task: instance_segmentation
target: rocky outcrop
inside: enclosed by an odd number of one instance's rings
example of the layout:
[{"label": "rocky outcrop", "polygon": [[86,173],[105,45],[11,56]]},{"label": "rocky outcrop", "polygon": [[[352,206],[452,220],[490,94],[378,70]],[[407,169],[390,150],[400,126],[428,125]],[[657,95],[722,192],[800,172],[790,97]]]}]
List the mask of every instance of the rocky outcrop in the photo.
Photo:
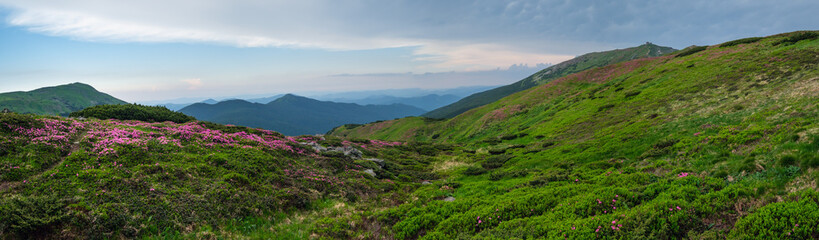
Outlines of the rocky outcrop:
[{"label": "rocky outcrop", "polygon": [[340,152],[347,156],[348,156],[354,159],[360,159],[363,157],[363,153],[359,150],[351,146],[331,147],[325,147],[315,142],[309,142],[305,143],[300,143],[304,145],[311,146],[317,153],[332,152]]}]

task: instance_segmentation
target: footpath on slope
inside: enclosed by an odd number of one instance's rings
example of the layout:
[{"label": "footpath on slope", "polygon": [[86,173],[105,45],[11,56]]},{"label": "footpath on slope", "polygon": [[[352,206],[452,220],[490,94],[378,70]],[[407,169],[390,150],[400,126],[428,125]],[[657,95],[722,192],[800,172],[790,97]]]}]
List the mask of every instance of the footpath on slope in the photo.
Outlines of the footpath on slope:
[{"label": "footpath on slope", "polygon": [[61,157],[60,161],[51,165],[47,168],[43,169],[41,172],[31,176],[21,181],[13,181],[0,183],[0,193],[4,193],[8,190],[11,190],[20,185],[24,181],[28,181],[39,178],[42,174],[51,170],[57,166],[62,165],[67,157],[80,149],[80,140],[85,137],[88,131],[84,130],[71,139],[72,143],[70,149],[66,154]]}]

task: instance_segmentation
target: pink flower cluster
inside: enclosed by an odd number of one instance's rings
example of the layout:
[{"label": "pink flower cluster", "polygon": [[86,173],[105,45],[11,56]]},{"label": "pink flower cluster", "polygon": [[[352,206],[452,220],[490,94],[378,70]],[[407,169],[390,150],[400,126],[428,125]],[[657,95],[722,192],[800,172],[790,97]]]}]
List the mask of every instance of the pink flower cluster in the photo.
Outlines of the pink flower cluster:
[{"label": "pink flower cluster", "polygon": [[[25,128],[18,126],[6,125],[14,132],[21,135],[25,139],[27,139],[33,143],[38,144],[43,144],[55,147],[56,148],[68,149],[70,145],[69,143],[70,137],[83,130],[86,127],[84,123],[71,120],[64,121],[53,119],[39,119],[43,124],[43,128]],[[21,137],[15,137],[20,139]]]},{"label": "pink flower cluster", "polygon": [[685,172],[681,172],[683,173],[679,173],[678,176],[680,178],[686,177],[692,174],[693,173]]},{"label": "pink flower cluster", "polygon": [[147,143],[154,141],[162,145],[168,145],[182,148],[183,143],[195,144],[207,147],[236,147],[249,148],[259,146],[275,150],[283,150],[295,153],[304,154],[304,149],[294,147],[288,142],[295,142],[291,139],[283,138],[271,131],[265,130],[260,130],[261,134],[251,134],[246,132],[226,133],[218,130],[208,129],[204,125],[194,122],[182,124],[178,124],[170,122],[160,123],[148,123],[136,121],[108,121],[104,122],[94,122],[92,129],[88,134],[87,138],[92,144],[92,151],[101,155],[116,154],[115,146],[124,145],[147,148]]}]

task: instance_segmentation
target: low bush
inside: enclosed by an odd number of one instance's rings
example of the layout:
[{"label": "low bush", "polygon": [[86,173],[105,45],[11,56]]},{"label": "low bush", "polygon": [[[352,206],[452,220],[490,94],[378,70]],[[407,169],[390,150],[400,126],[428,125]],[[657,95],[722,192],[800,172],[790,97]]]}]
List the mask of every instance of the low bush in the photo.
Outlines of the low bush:
[{"label": "low bush", "polygon": [[675,58],[677,58],[687,56],[707,49],[707,46],[692,46],[685,49],[679,51],[675,56]]},{"label": "low bush", "polygon": [[87,108],[70,114],[69,117],[79,117],[103,119],[136,120],[148,122],[160,122],[169,121],[177,123],[182,123],[197,120],[192,117],[179,112],[172,111],[162,106],[147,106],[136,104],[125,104],[123,105],[100,105]]},{"label": "low bush", "polygon": [[730,41],[719,45],[720,48],[728,47],[737,45],[741,44],[745,44],[757,42],[762,39],[765,39],[762,37],[749,37],[751,38],[746,38]]}]

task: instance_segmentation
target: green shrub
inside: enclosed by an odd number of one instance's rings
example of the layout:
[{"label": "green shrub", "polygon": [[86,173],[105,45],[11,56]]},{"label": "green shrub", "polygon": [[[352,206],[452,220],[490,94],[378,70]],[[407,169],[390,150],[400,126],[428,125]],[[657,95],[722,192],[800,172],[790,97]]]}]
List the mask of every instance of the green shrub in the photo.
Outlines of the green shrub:
[{"label": "green shrub", "polygon": [[29,236],[42,235],[54,229],[68,219],[69,214],[65,207],[65,202],[59,199],[56,195],[44,196],[18,196],[6,197],[0,201],[0,235],[6,235],[3,233],[11,233],[20,236]]},{"label": "green shrub", "polygon": [[814,199],[804,198],[799,201],[782,202],[769,204],[763,207],[749,215],[738,220],[730,234],[732,238],[745,239],[815,239],[819,234],[819,216],[819,207]]},{"label": "green shrub", "polygon": [[222,180],[227,182],[231,182],[235,183],[239,185],[247,185],[251,182],[250,181],[245,175],[237,173],[230,173],[223,175]]},{"label": "green shrub", "polygon": [[463,174],[468,175],[478,175],[482,174],[486,172],[486,169],[485,169],[481,167],[473,166],[468,166],[463,172]]},{"label": "green shrub", "polygon": [[629,98],[640,94],[642,92],[640,91],[629,91],[624,94],[625,98]]},{"label": "green shrub", "polygon": [[125,104],[123,105],[103,105],[93,106],[70,114],[69,117],[81,117],[103,119],[136,120],[148,122],[160,122],[169,121],[177,123],[182,123],[197,120],[192,117],[179,112],[172,111],[163,106],[147,106],[136,104]]},{"label": "green shrub", "polygon": [[800,165],[802,168],[807,169],[812,168],[819,167],[819,156],[813,155],[803,155]]},{"label": "green shrub", "polygon": [[490,173],[489,178],[491,180],[495,181],[500,180],[504,178],[516,178],[523,177],[527,175],[528,175],[528,171],[522,170],[512,170],[508,171],[498,171]]},{"label": "green shrub", "polygon": [[482,167],[488,170],[495,169],[501,167],[507,161],[512,158],[512,155],[494,155],[489,157],[481,163]]},{"label": "green shrub", "polygon": [[685,49],[679,51],[675,56],[675,58],[684,57],[707,49],[707,46],[692,46]]},{"label": "green shrub", "polygon": [[792,34],[792,35],[775,43],[774,46],[782,44],[789,45],[789,44],[793,44],[802,40],[810,40],[814,39],[819,38],[819,34],[815,32],[800,32],[798,33]]},{"label": "green shrub", "polygon": [[757,42],[762,39],[765,39],[762,37],[749,37],[751,38],[746,38],[730,41],[719,45],[720,48],[728,47],[737,45],[742,44],[752,43]]},{"label": "green shrub", "polygon": [[795,165],[797,162],[797,157],[791,154],[788,154],[783,156],[778,160],[778,164],[781,166],[788,166]]},{"label": "green shrub", "polygon": [[0,133],[11,133],[11,127],[13,126],[25,128],[39,128],[43,127],[43,123],[35,119],[32,115],[27,114],[8,113],[4,114],[0,114]]}]

